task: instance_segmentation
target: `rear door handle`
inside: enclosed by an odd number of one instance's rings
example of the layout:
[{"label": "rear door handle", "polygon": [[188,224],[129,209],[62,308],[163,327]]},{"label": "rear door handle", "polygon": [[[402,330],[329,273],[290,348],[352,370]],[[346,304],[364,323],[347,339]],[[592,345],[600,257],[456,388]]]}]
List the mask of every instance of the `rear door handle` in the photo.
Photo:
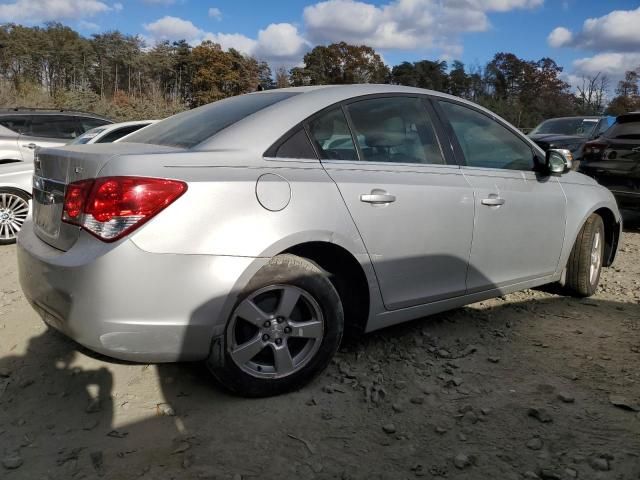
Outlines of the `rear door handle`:
[{"label": "rear door handle", "polygon": [[634,152],[640,152],[640,147],[633,147],[635,148],[630,149]]},{"label": "rear door handle", "polygon": [[23,147],[25,147],[33,150],[34,149],[38,146],[34,143],[30,143],[28,144],[23,144]]},{"label": "rear door handle", "polygon": [[361,194],[360,199],[362,202],[374,204],[386,204],[390,203],[395,202],[396,196],[391,194],[385,193],[371,193],[369,194]]},{"label": "rear door handle", "polygon": [[484,205],[491,206],[500,206],[504,204],[505,200],[501,198],[494,194],[492,194],[488,198],[482,199],[481,203]]}]

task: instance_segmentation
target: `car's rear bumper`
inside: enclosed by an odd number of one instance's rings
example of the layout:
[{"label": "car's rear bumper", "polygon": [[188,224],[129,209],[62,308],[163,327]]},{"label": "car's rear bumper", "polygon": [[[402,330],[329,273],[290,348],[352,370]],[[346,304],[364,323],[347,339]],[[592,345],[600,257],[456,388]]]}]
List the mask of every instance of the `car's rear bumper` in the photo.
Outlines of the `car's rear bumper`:
[{"label": "car's rear bumper", "polygon": [[125,360],[152,362],[202,359],[208,355],[212,337],[223,332],[225,320],[237,296],[236,289],[244,275],[256,270],[260,261],[254,258],[192,255],[154,254],[142,250],[128,239],[115,244],[104,244],[84,233],[72,248],[65,252],[52,248],[35,236],[32,222],[26,222],[18,240],[18,258],[20,282],[25,296],[47,323],[90,349],[106,355]]}]

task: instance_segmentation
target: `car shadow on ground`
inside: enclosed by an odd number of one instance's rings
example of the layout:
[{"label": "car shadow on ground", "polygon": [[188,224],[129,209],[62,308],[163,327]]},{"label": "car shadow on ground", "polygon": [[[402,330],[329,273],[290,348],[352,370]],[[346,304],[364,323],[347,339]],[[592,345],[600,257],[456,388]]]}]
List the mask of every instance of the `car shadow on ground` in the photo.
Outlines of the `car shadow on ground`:
[{"label": "car shadow on ground", "polygon": [[[540,472],[544,465],[562,472],[565,467],[594,474],[587,457],[597,455],[614,465],[619,478],[637,478],[639,461],[631,453],[640,451],[640,429],[632,411],[611,408],[602,390],[616,388],[630,398],[640,395],[623,366],[637,364],[637,355],[629,348],[640,348],[640,305],[592,298],[581,300],[527,291],[508,302],[497,299],[395,326],[345,342],[333,365],[308,386],[288,395],[257,400],[234,397],[215,384],[202,365],[190,363],[151,366],[123,363],[127,377],[116,384],[111,366],[92,354],[91,368],[77,368],[74,361],[88,352],[51,329],[31,339],[26,354],[0,358],[0,437],[5,459],[20,458],[24,463],[19,468],[5,471],[7,478],[33,478],[46,472],[50,478],[88,477],[123,478],[394,478],[430,471],[428,478],[439,478],[438,472],[459,472],[455,478],[517,478],[527,470]],[[451,453],[460,448],[473,453],[472,471],[466,475],[452,466]],[[127,423],[119,412],[140,400],[149,411],[148,418]],[[554,418],[551,424],[525,414],[530,406],[545,406]],[[571,389],[579,408],[556,402],[557,389]],[[478,414],[481,419],[466,421],[466,411],[479,412],[481,404],[494,413]],[[543,438],[544,449],[522,448],[532,438]],[[392,421],[399,433],[386,433],[379,427]],[[615,364],[597,358],[613,357]]]}]

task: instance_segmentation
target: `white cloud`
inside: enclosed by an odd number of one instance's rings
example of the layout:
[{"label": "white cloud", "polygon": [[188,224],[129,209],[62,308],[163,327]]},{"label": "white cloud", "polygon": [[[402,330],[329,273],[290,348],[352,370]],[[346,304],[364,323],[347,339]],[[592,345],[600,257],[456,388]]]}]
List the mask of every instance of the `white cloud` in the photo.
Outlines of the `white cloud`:
[{"label": "white cloud", "polygon": [[[597,18],[590,18],[584,21],[581,31],[574,34],[564,27],[558,27],[549,35],[549,42],[551,46],[569,46],[601,52],[611,51],[632,53],[640,50],[640,7],[634,10],[616,10]],[[551,36],[560,29],[564,32],[564,41],[555,45],[551,43]]]},{"label": "white cloud", "polygon": [[394,0],[379,6],[357,0],[326,0],[306,7],[303,13],[306,29],[311,40],[319,43],[342,41],[359,44],[366,44],[375,48],[420,49],[438,47],[460,52],[459,37],[462,33],[485,31],[491,26],[487,16],[488,12],[504,12],[514,9],[533,8],[542,4],[544,0],[449,0],[445,1],[431,0]]},{"label": "white cloud", "polygon": [[245,54],[254,56],[262,60],[290,63],[299,61],[308,47],[308,43],[299,33],[297,27],[289,23],[271,24],[264,29],[259,31],[255,39],[239,33],[230,33],[208,32],[198,27],[188,20],[171,16],[166,16],[148,24],[144,24],[150,42],[185,40],[193,45],[205,40],[220,44],[225,50],[233,48]]},{"label": "white cloud", "polygon": [[209,17],[217,20],[221,20],[222,18],[222,13],[220,9],[215,7],[211,7],[208,11],[208,15]]},{"label": "white cloud", "polygon": [[166,16],[149,24],[144,24],[143,26],[153,39],[157,41],[172,40],[186,40],[190,42],[197,42],[205,33],[190,21],[171,16]]},{"label": "white cloud", "polygon": [[294,25],[287,23],[281,23],[277,24],[271,24],[265,29],[259,31],[256,45],[253,51],[254,55],[260,58],[283,61],[299,59],[307,48],[309,44],[300,35],[297,29]]},{"label": "white cloud", "polygon": [[567,29],[563,27],[557,27],[550,33],[547,39],[548,44],[552,47],[556,48],[568,45],[572,42],[573,38],[572,32]]},{"label": "white cloud", "polygon": [[0,4],[0,22],[23,22],[33,24],[49,21],[76,19],[86,17],[91,17],[114,9],[102,1],[96,0],[16,0],[11,3]]},{"label": "white cloud", "polygon": [[575,60],[573,64],[574,69],[578,74],[593,75],[601,72],[614,77],[622,76],[627,70],[632,70],[640,67],[640,53],[619,53],[609,52],[607,53],[601,53],[591,57],[587,57]]},{"label": "white cloud", "polygon": [[203,36],[202,40],[208,40],[221,45],[226,50],[233,48],[245,54],[252,54],[257,43],[256,40],[250,38],[244,35],[236,33],[232,34],[218,33],[212,33],[208,32]]}]

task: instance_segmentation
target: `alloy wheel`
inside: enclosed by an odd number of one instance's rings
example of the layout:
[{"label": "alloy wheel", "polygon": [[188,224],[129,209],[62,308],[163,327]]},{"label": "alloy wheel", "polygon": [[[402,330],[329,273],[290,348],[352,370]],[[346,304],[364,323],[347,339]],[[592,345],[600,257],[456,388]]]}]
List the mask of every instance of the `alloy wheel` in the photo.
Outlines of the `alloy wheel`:
[{"label": "alloy wheel", "polygon": [[27,200],[16,194],[4,192],[0,194],[0,240],[10,241],[15,240],[27,217],[29,212],[29,204]]},{"label": "alloy wheel", "polygon": [[597,231],[594,236],[590,258],[590,265],[589,278],[592,285],[594,285],[597,279],[600,269],[602,257],[602,251],[601,232]]},{"label": "alloy wheel", "polygon": [[227,331],[228,352],[231,358],[240,369],[256,378],[283,378],[301,370],[314,357],[321,345],[325,329],[322,311],[316,300],[307,291],[292,285],[271,285],[258,290],[243,300],[233,312]]}]

